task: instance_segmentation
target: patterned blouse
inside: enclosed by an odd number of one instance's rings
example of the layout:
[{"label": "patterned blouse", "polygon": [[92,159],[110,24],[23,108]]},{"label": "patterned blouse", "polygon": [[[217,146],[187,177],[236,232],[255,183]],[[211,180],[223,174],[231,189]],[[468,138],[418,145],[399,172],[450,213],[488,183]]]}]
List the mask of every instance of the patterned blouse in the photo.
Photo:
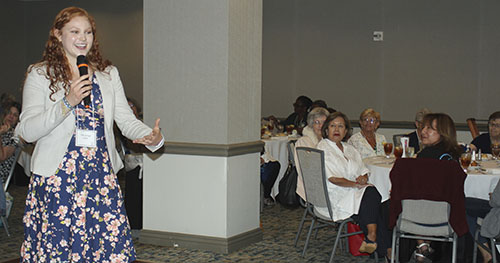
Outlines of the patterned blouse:
[{"label": "patterned blouse", "polygon": [[[2,162],[0,162],[0,178],[1,178],[3,182],[5,182],[9,173],[10,169],[15,162],[15,158],[14,154]],[[2,145],[3,147],[10,146],[17,148],[19,145],[17,141],[15,140],[14,135],[14,129],[11,129],[1,135]]]},{"label": "patterned blouse", "polygon": [[381,155],[385,155],[384,149],[383,147],[383,143],[386,142],[385,136],[381,134],[375,133],[376,141],[376,145],[375,149],[371,147],[371,146],[365,138],[361,133],[362,132],[359,132],[355,134],[350,138],[349,137],[348,143],[356,148],[361,155],[363,159],[369,157]]}]

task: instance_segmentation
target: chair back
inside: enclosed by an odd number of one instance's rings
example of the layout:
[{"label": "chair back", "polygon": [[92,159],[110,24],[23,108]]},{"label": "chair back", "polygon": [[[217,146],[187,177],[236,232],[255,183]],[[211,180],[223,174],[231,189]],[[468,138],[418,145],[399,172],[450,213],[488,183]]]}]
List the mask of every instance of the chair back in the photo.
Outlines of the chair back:
[{"label": "chair back", "polygon": [[[457,234],[461,235],[468,232],[467,223],[465,217],[465,207],[464,182],[467,175],[463,171],[457,161],[449,161],[426,158],[404,158],[397,159],[390,173],[391,185],[391,198],[389,224],[391,228],[396,222],[400,213],[402,218],[415,223],[429,225],[437,225],[441,224],[445,226],[442,230],[447,233],[449,229],[446,223],[449,222]],[[444,235],[430,231],[429,235]]]},{"label": "chair back", "polygon": [[408,200],[402,200],[402,211],[398,223],[399,229],[405,232],[416,234],[434,236],[448,236],[452,234],[453,230],[449,225],[450,206],[449,203],[442,201],[433,201],[421,199],[419,200]]},{"label": "chair back", "polygon": [[472,137],[473,139],[480,135],[477,125],[476,120],[475,118],[468,118],[466,121]]},{"label": "chair back", "polygon": [[307,202],[315,207],[327,207],[331,218],[332,218],[332,213],[328,196],[327,185],[325,171],[324,152],[315,148],[303,147],[297,147],[296,150],[304,186]]},{"label": "chair back", "polygon": [[9,170],[9,171],[8,175],[4,184],[4,191],[6,192],[8,188],[10,182],[13,175],[16,164],[22,149],[21,147],[16,147],[14,154],[14,160]]}]

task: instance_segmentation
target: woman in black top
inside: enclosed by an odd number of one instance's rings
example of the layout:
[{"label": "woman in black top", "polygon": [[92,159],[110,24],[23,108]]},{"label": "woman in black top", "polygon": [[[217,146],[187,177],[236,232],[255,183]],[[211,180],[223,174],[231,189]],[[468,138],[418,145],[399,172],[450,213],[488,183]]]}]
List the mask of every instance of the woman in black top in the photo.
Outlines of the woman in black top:
[{"label": "woman in black top", "polygon": [[[430,158],[444,160],[458,160],[463,149],[458,144],[456,138],[456,130],[455,125],[451,117],[443,113],[431,113],[425,115],[422,122],[423,126],[421,140],[424,148],[417,154],[417,158]],[[430,246],[430,241],[421,240],[417,240],[417,248],[412,257],[414,261],[421,262],[432,262],[429,258],[433,250]]]},{"label": "woman in black top", "polygon": [[423,120],[424,127],[422,131],[422,138],[421,138],[424,149],[418,153],[417,158],[431,158],[445,160],[458,160],[463,149],[458,145],[456,137],[456,130],[454,122],[447,114],[441,113],[426,114]]}]

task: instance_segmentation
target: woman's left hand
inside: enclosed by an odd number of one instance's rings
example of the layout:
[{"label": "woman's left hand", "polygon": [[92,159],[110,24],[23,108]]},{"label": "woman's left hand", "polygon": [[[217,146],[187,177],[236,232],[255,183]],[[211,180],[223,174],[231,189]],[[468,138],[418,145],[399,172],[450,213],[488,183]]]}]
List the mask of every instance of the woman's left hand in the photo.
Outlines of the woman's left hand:
[{"label": "woman's left hand", "polygon": [[368,175],[364,174],[366,175],[362,175],[356,178],[356,181],[358,184],[365,185],[368,183]]},{"label": "woman's left hand", "polygon": [[156,118],[155,126],[150,134],[145,136],[144,137],[139,139],[133,140],[133,143],[137,143],[142,144],[148,146],[154,146],[158,145],[161,141],[163,137],[162,137],[160,128],[159,126],[160,122],[160,118],[158,118],[157,120]]}]

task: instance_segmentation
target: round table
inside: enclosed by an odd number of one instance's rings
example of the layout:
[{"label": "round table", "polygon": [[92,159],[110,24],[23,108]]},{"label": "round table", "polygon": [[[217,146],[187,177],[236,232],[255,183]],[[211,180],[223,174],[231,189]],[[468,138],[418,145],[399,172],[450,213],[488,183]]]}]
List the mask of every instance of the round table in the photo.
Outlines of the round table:
[{"label": "round table", "polygon": [[283,177],[286,171],[288,166],[288,162],[289,158],[287,145],[289,141],[294,141],[298,139],[297,137],[279,136],[275,136],[277,137],[273,137],[266,139],[261,139],[265,144],[265,151],[269,153],[275,160],[279,161],[280,165],[280,171],[271,191],[271,195],[274,199],[278,195],[279,191],[279,182]]},{"label": "round table", "polygon": [[[465,197],[471,197],[485,200],[489,200],[489,193],[493,192],[493,191],[500,179],[500,162],[493,160],[485,160],[478,163],[481,165],[476,168],[469,168],[464,185]],[[382,201],[388,200],[390,196],[391,183],[390,180],[389,175],[395,160],[393,157],[389,158],[385,158],[384,156],[377,156],[373,157],[369,157],[363,160],[370,172],[369,182],[374,185],[382,196]]]}]

